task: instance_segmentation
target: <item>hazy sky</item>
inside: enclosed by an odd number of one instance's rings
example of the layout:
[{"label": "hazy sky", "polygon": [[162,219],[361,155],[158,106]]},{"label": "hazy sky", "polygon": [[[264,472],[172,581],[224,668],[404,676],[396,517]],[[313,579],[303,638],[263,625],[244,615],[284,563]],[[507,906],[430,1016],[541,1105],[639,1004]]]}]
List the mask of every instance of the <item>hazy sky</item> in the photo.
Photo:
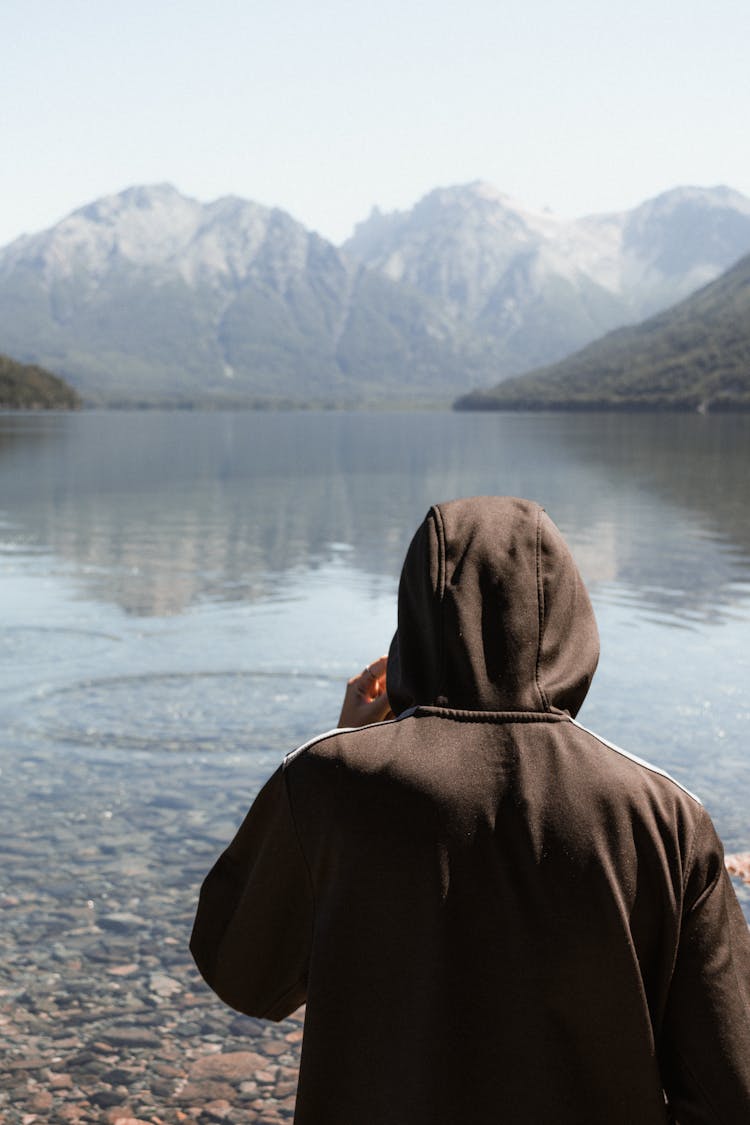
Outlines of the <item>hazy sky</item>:
[{"label": "hazy sky", "polygon": [[383,209],[408,207],[432,187],[484,179],[528,205],[571,215],[628,207],[677,184],[727,184],[750,195],[750,2],[744,0],[453,0],[201,0],[0,0],[0,149],[3,164],[0,245],[21,233],[48,226],[79,205],[134,184],[166,181],[202,200],[230,193],[284,208],[309,227],[339,242],[375,203]]}]

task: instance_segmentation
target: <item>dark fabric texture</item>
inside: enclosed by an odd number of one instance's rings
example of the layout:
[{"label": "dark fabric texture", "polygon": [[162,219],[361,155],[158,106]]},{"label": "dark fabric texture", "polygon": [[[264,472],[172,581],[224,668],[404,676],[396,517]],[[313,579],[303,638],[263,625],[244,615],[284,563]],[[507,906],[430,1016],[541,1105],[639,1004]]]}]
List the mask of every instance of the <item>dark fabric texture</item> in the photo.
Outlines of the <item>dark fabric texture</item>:
[{"label": "dark fabric texture", "polygon": [[251,1015],[279,1019],[307,1000],[296,1125],[666,1125],[746,1125],[750,1120],[750,936],[724,865],[721,845],[702,805],[667,776],[618,750],[573,722],[595,669],[599,649],[593,613],[577,569],[557,529],[535,504],[509,498],[477,498],[433,507],[409,548],[400,584],[398,629],[389,658],[388,693],[397,721],[333,733],[288,756],[253,804],[239,832],[203,883],[191,949],[204,977],[228,1004]]}]

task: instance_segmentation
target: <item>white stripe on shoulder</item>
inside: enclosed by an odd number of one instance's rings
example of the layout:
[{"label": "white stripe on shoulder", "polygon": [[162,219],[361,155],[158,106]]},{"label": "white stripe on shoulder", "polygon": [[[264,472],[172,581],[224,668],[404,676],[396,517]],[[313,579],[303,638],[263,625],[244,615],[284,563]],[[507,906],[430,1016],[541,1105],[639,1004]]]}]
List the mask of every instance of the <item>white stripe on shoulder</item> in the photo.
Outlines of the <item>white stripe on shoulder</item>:
[{"label": "white stripe on shoulder", "polygon": [[287,754],[282,762],[284,768],[299,755],[318,743],[334,735],[350,733],[371,728],[375,726],[388,726],[410,716],[417,709],[413,707],[402,713],[396,718],[366,725],[359,727],[341,727],[332,729],[314,736]]},{"label": "white stripe on shoulder", "polygon": [[325,732],[318,734],[288,753],[283,760],[283,766],[285,767],[293,760],[303,752],[319,742],[324,740],[333,735],[355,729],[356,728],[334,728]]},{"label": "white stripe on shoulder", "polygon": [[669,780],[699,804],[703,804],[699,797],[666,771],[639,757],[625,750],[585,727],[575,719],[571,718],[571,722],[581,730],[590,735],[611,750],[642,766],[651,772],[659,775]]}]

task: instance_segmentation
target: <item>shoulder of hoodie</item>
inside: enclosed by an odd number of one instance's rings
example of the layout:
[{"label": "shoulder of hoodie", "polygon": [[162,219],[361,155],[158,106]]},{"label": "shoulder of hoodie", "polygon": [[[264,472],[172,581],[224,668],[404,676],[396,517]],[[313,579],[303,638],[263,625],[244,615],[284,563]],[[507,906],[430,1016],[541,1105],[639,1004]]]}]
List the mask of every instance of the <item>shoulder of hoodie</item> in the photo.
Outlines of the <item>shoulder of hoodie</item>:
[{"label": "shoulder of hoodie", "polygon": [[607,751],[615,754],[655,776],[664,780],[685,795],[702,808],[703,804],[699,797],[666,771],[646,760],[624,749],[589,729],[575,719],[570,717],[569,722],[580,731],[594,740]]},{"label": "shoulder of hoodie", "polygon": [[[650,774],[662,779],[686,796],[702,809],[703,804],[699,797],[666,771],[646,760],[626,750],[589,729],[572,717],[568,719],[572,726],[595,741],[606,751],[617,755]],[[358,727],[334,728],[314,736],[287,754],[283,760],[282,769],[286,769],[298,758],[318,745],[334,737],[359,733],[376,728],[387,728],[413,715],[417,708],[412,707],[394,719]]]},{"label": "shoulder of hoodie", "polygon": [[410,708],[396,718],[358,727],[338,727],[316,735],[291,751],[283,758],[282,769],[286,769],[298,758],[318,745],[332,738],[344,735],[355,734],[377,728],[382,729],[393,725],[412,715],[417,708]]}]

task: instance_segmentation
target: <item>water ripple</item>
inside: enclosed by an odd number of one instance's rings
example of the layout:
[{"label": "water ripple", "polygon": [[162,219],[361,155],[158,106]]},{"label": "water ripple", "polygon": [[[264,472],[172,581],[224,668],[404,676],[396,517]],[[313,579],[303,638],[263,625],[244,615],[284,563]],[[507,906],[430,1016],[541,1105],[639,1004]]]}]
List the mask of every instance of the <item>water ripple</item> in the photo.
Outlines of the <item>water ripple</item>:
[{"label": "water ripple", "polygon": [[41,689],[29,700],[26,733],[54,742],[123,749],[255,751],[278,745],[282,736],[287,749],[309,736],[317,721],[322,728],[334,724],[341,677],[300,671],[246,670],[128,675],[91,679],[53,689]]}]

